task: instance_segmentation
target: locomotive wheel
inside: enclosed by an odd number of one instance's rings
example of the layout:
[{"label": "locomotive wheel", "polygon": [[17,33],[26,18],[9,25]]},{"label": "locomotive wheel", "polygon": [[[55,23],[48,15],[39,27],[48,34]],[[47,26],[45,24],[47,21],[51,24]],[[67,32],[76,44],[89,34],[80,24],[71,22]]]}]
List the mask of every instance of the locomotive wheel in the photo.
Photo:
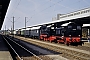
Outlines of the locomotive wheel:
[{"label": "locomotive wheel", "polygon": [[64,44],[68,46],[69,46],[69,42],[68,44],[67,40]]},{"label": "locomotive wheel", "polygon": [[56,44],[57,42],[56,38],[55,40],[54,40]]},{"label": "locomotive wheel", "polygon": [[51,43],[52,43],[51,39],[50,42]]},{"label": "locomotive wheel", "polygon": [[59,45],[59,42],[58,43]]},{"label": "locomotive wheel", "polygon": [[84,46],[84,42],[81,42],[78,44],[82,46],[83,43]]}]

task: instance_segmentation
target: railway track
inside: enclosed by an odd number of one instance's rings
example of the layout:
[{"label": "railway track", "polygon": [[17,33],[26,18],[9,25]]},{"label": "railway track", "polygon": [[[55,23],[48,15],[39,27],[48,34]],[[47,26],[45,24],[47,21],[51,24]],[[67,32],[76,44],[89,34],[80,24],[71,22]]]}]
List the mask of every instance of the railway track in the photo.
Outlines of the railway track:
[{"label": "railway track", "polygon": [[[40,57],[44,60],[57,60],[58,59],[59,60],[64,59],[62,60],[67,60],[67,59],[63,57],[58,55],[59,53],[60,55],[60,53],[52,51],[53,50],[46,49],[42,47],[35,45],[34,44],[23,41],[17,40],[19,39],[13,39],[17,42],[21,42],[20,43],[24,44],[25,47],[29,46],[27,47],[32,47],[30,48],[38,52],[38,54],[39,52],[41,56],[38,57]],[[32,58],[31,60],[33,60]],[[11,38],[12,38],[12,37],[11,36]],[[52,58],[52,56],[53,56],[53,57]]]},{"label": "railway track", "polygon": [[[12,49],[13,53],[11,51],[11,54],[14,54],[13,59],[14,60],[43,60],[43,59],[39,57],[35,54],[20,44],[13,40],[8,37],[4,36],[3,37],[10,48],[10,52]],[[32,58],[29,58],[30,57]]]},{"label": "railway track", "polygon": [[[90,60],[90,51],[87,51],[87,53],[84,52],[86,50],[81,50],[79,51],[79,49],[74,50],[72,49],[67,49],[63,47],[64,48],[60,47],[58,46],[60,45],[54,44],[56,45],[46,42],[39,41],[37,40],[38,41],[35,40],[22,37],[23,38],[17,37],[17,38],[31,43],[45,48],[58,52],[63,53],[59,55],[62,56],[71,60]],[[83,52],[79,52],[81,51]],[[75,48],[74,47],[74,49],[75,49]]]}]

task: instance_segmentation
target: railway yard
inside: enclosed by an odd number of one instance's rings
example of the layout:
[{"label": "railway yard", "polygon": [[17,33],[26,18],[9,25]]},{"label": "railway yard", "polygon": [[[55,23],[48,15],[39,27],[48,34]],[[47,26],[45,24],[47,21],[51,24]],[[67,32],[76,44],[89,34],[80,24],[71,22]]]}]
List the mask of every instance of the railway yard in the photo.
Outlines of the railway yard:
[{"label": "railway yard", "polygon": [[[72,1],[59,0],[55,1],[53,0],[55,2],[54,4],[50,2],[52,2],[52,0],[51,0],[49,1],[31,1],[27,0],[23,1],[19,0],[17,1],[9,0],[6,1],[3,1],[4,4],[3,5],[1,0],[0,5],[0,60],[90,60],[90,5],[88,6],[87,7],[89,0],[85,1],[76,1],[78,0]],[[61,8],[61,6],[65,8],[65,7],[71,9],[71,10]],[[6,23],[6,21],[4,23],[4,19],[5,20],[11,20]],[[11,5],[12,2],[10,1],[12,1],[16,4]],[[5,14],[9,11],[8,10],[10,11],[9,14]],[[77,3],[78,2],[77,6],[75,5],[73,5]],[[67,4],[65,6],[61,4]],[[10,4],[12,7],[14,8],[10,8]],[[84,4],[87,4],[85,8],[85,6]],[[23,17],[25,17],[24,21],[23,18]],[[56,4],[60,4],[59,6]],[[2,6],[4,7],[2,10]],[[71,5],[70,6],[70,7],[67,6]],[[12,18],[12,22],[11,19],[11,17]],[[52,19],[52,20],[49,19],[53,18]],[[12,24],[9,23],[11,22]],[[80,5],[81,4],[83,5]],[[17,6],[14,6],[15,5]],[[75,6],[77,7],[74,7]],[[31,11],[33,12],[30,12]],[[9,19],[6,19],[7,18]],[[23,23],[24,22],[26,23]],[[24,24],[26,25],[23,25]]]},{"label": "railway yard", "polygon": [[47,41],[44,41],[36,39],[27,38],[18,36],[14,36],[14,39],[12,35],[9,36],[3,36],[3,37],[6,42],[12,57],[14,60],[90,60],[90,47],[88,46],[83,46],[85,45],[79,46],[81,45],[75,46],[71,46],[73,45],[66,46],[68,45],[53,42],[51,43]]},{"label": "railway yard", "polygon": [[[0,46],[1,48],[0,52],[2,57],[0,59],[5,60],[34,60],[90,60],[90,27],[86,27],[82,24],[87,24],[88,22],[86,21],[90,20],[90,17],[87,17],[87,20],[84,21],[84,17],[80,22],[79,19],[77,19],[73,21],[70,20],[74,20],[73,19],[66,21],[61,22],[59,21],[54,21],[42,24],[30,26],[31,27],[27,27],[14,30],[14,27],[13,30],[2,30],[0,34],[1,34],[0,37],[0,44],[1,42]],[[85,8],[85,12],[90,11],[90,8],[86,9]],[[68,23],[67,27],[62,25],[66,23]],[[83,11],[81,10],[82,11],[77,11],[78,14],[78,12],[80,13]],[[68,15],[68,17],[70,16],[72,15]],[[86,13],[89,14],[90,12]],[[71,13],[74,14],[75,16],[75,13]],[[6,50],[1,50],[4,49]],[[67,17],[67,14],[66,15]],[[81,22],[83,23],[80,23]]]}]

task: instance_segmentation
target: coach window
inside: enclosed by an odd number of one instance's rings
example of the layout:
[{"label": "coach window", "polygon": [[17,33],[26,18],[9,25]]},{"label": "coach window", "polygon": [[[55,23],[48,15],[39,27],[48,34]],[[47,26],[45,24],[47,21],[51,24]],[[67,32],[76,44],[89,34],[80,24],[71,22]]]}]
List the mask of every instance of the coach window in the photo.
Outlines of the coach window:
[{"label": "coach window", "polygon": [[87,12],[90,12],[90,10],[87,10]]},{"label": "coach window", "polygon": [[73,14],[76,15],[80,14],[80,12],[79,12],[75,13]]},{"label": "coach window", "polygon": [[83,13],[86,13],[86,11],[83,11]]},{"label": "coach window", "polygon": [[67,16],[62,16],[62,18],[64,18],[68,16],[66,15]]},{"label": "coach window", "polygon": [[37,34],[39,32],[37,29]]},{"label": "coach window", "polygon": [[86,10],[86,14],[88,12],[90,12],[90,10]]},{"label": "coach window", "polygon": [[71,16],[73,16],[73,14],[69,14],[71,15],[68,15],[68,17]]},{"label": "coach window", "polygon": [[83,14],[83,11],[80,13]]},{"label": "coach window", "polygon": [[90,10],[87,11],[90,12]]},{"label": "coach window", "polygon": [[86,14],[88,12],[86,9]]},{"label": "coach window", "polygon": [[88,12],[86,11],[82,11],[81,14],[86,13]]}]

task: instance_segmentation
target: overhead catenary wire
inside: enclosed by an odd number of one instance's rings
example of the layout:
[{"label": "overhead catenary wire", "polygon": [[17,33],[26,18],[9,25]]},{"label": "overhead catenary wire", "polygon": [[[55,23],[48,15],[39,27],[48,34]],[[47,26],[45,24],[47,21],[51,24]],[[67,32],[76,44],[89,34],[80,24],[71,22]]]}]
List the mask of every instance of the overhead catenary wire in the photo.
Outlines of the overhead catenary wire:
[{"label": "overhead catenary wire", "polygon": [[12,22],[10,19],[11,18],[5,17],[8,18],[9,21]]},{"label": "overhead catenary wire", "polygon": [[[15,1],[11,10],[12,12],[14,10],[14,6],[15,6],[18,0],[15,0]],[[9,8],[13,5],[11,5],[13,0],[10,0],[10,5],[9,3],[8,9],[11,9]],[[12,22],[11,19],[7,17],[7,14],[6,13],[5,19],[8,18],[9,21]],[[8,11],[7,10],[7,12],[8,12]],[[4,26],[4,25],[3,24],[3,26]]]},{"label": "overhead catenary wire", "polygon": [[20,4],[21,0],[19,0],[18,4],[17,5],[14,9],[11,15],[12,15],[16,12],[15,11]]},{"label": "overhead catenary wire", "polygon": [[[29,20],[31,20],[33,17],[34,16],[37,14],[33,14],[28,21],[25,23],[29,22]],[[47,8],[46,8],[41,11],[45,11],[44,10],[49,8],[50,7],[52,7],[50,6]],[[49,1],[47,1],[47,2],[42,5],[46,5]],[[37,10],[33,10],[32,12],[36,11]],[[37,7],[38,10],[40,7]],[[40,12],[38,12],[40,15],[41,10]],[[31,0],[31,1],[32,1],[33,0]]]},{"label": "overhead catenary wire", "polygon": [[[50,1],[55,4],[53,4],[53,5],[46,8],[41,11],[40,12],[47,10],[48,8],[52,8],[51,7],[56,5],[57,4],[61,6],[68,9],[72,10],[76,10],[75,9],[68,7],[62,4],[58,4],[60,2],[64,0],[61,0],[57,2],[56,3],[51,0],[48,1]],[[28,20],[30,20],[34,17],[32,17]],[[34,16],[38,14],[33,14],[35,15],[31,15]],[[39,14],[40,14],[41,13],[39,13]]]},{"label": "overhead catenary wire", "polygon": [[[75,9],[69,7],[62,4],[60,3],[55,4],[56,2],[54,2],[54,0],[47,0],[54,4],[51,5],[43,9],[41,9],[41,11],[39,11],[38,12],[31,15],[30,19],[27,22],[28,22],[36,16],[40,16],[40,15],[43,15],[43,13],[41,12],[45,11],[50,8],[54,6],[54,8],[57,8],[55,7],[56,5],[60,5],[61,7],[64,7],[65,11],[66,9],[74,10],[75,11]],[[39,9],[40,6],[36,8],[35,10],[31,11],[34,12],[37,11],[37,9]],[[86,0],[84,0],[82,1],[82,0],[78,0],[82,2],[84,1],[85,3],[87,2],[88,3]],[[43,5],[46,4],[45,2]],[[33,1],[33,0],[30,0],[30,1]],[[76,2],[74,2],[75,4]],[[40,15],[38,15],[39,13]],[[65,8],[67,8],[65,9]],[[86,1],[86,2],[85,1]],[[20,4],[19,4],[20,5]],[[54,5],[55,4],[55,5]],[[89,5],[89,4],[88,4]],[[53,6],[52,6],[53,5]],[[54,10],[55,11],[55,10]],[[14,13],[13,14],[14,14]],[[45,19],[45,18],[44,18]]]},{"label": "overhead catenary wire", "polygon": [[[5,17],[8,18],[8,19],[12,24],[14,30],[14,23],[17,22],[17,21],[20,17],[15,21],[14,18],[16,17],[12,17],[13,19],[13,21],[12,21],[9,19],[11,18]],[[20,21],[20,23],[21,23],[21,22]]]},{"label": "overhead catenary wire", "polygon": [[[75,9],[68,7],[62,4],[60,4],[56,3],[59,5],[66,8],[74,11]],[[41,12],[51,7],[53,6],[49,6],[49,7],[41,11]],[[53,3],[54,3],[55,6],[55,2],[52,1],[52,0],[48,0],[51,1]],[[40,13],[39,12],[39,14],[40,14]],[[36,14],[35,13],[35,15],[36,15]],[[34,16],[34,15],[33,14],[33,16]],[[32,18],[32,17],[31,16],[31,18]]]},{"label": "overhead catenary wire", "polygon": [[[58,4],[57,2],[57,4],[65,8],[72,10],[74,10],[74,9],[66,6],[62,4]],[[54,2],[51,0],[50,0],[53,4],[54,3],[56,2]]]},{"label": "overhead catenary wire", "polygon": [[[14,11],[14,9],[16,5],[16,4],[18,1],[19,0],[15,0],[15,2],[14,3],[11,11]],[[13,0],[11,0],[11,4],[10,2],[11,5]],[[12,13],[11,12],[11,14],[12,14]]]},{"label": "overhead catenary wire", "polygon": [[[17,22],[18,19],[20,18],[19,16],[16,20],[16,21],[15,21],[13,22]],[[8,18],[9,21],[12,22],[10,19],[11,18],[5,17]]]},{"label": "overhead catenary wire", "polygon": [[[41,12],[51,7],[53,6],[50,6],[46,8],[41,11]],[[17,6],[15,7],[17,8],[21,1],[22,0],[20,0]],[[54,1],[53,7],[56,3]],[[13,11],[12,16],[14,13]],[[66,7],[63,5],[62,5],[62,6]],[[57,2],[58,3],[61,1]],[[51,1],[53,0],[49,0]],[[62,1],[64,0],[60,0]],[[67,6],[66,8],[68,8]],[[31,0],[31,1],[32,1],[33,0]],[[15,10],[14,9],[14,11],[15,11]],[[34,11],[35,11],[35,10],[34,9]],[[35,13],[35,15],[36,15],[36,14]],[[34,15],[33,14],[33,16],[34,16]],[[32,18],[32,17],[31,16],[31,18]]]},{"label": "overhead catenary wire", "polygon": [[[63,7],[67,8],[71,10],[75,10],[71,8],[64,5],[62,7],[65,6]],[[53,10],[54,12],[55,10],[55,4]],[[53,17],[56,19],[57,19],[55,16]],[[54,2],[53,2],[54,4],[56,3]],[[62,5],[61,3],[60,7]],[[50,1],[52,0],[47,0]],[[82,0],[78,1],[79,2]],[[59,5],[59,4],[58,3],[58,5]]]},{"label": "overhead catenary wire", "polygon": [[[46,5],[49,1],[45,2],[44,3],[43,5]],[[37,9],[31,11],[32,12],[37,11],[35,10]],[[39,9],[40,7],[40,6],[36,8]],[[32,1],[33,3],[33,0],[29,0]]]},{"label": "overhead catenary wire", "polygon": [[86,0],[81,0],[84,2],[90,6],[90,2],[89,4]]},{"label": "overhead catenary wire", "polygon": [[[18,4],[14,10],[11,15],[13,15],[15,11],[15,10],[19,5],[21,1],[21,0],[18,2]],[[44,2],[44,5],[48,2],[48,0],[45,4]],[[36,11],[36,10],[31,11],[33,12]],[[37,10],[38,9],[39,8],[38,6]],[[27,20],[26,24],[28,22]],[[31,0],[31,1],[32,1],[33,0]],[[32,17],[31,16],[31,18],[32,18]]]},{"label": "overhead catenary wire", "polygon": [[17,22],[20,17],[18,17],[15,22]]},{"label": "overhead catenary wire", "polygon": [[33,16],[37,15],[50,8],[60,2],[64,0],[61,0],[57,2],[52,5],[51,5],[48,7],[42,10],[36,14],[35,15],[34,13],[28,21],[32,19],[33,17],[32,16]]}]

